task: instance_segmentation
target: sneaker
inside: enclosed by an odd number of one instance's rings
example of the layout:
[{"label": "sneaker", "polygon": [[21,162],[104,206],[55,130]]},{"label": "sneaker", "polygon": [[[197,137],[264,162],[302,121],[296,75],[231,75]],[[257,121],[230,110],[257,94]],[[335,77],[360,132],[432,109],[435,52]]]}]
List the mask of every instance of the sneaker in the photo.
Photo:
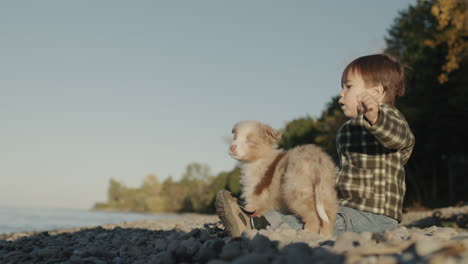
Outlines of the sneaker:
[{"label": "sneaker", "polygon": [[234,237],[240,237],[243,231],[250,229],[252,229],[251,221],[249,215],[242,210],[237,203],[237,199],[233,197],[229,191],[225,190],[222,190],[217,193],[215,203],[216,212],[221,221],[224,223],[226,230],[228,234]]}]

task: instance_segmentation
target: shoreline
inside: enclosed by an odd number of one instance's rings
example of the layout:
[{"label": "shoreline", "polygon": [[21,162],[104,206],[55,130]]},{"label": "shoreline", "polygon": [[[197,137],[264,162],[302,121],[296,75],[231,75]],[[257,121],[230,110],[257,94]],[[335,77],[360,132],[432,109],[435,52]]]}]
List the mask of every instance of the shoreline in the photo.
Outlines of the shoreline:
[{"label": "shoreline", "polygon": [[15,240],[22,237],[47,233],[51,235],[70,233],[84,230],[97,228],[112,229],[117,227],[124,228],[132,228],[136,227],[141,228],[146,228],[149,230],[153,230],[158,227],[167,230],[171,228],[175,228],[175,225],[181,225],[183,221],[180,221],[193,216],[200,218],[205,216],[208,218],[206,221],[217,218],[215,215],[209,215],[189,213],[173,214],[164,214],[154,213],[153,215],[161,217],[127,221],[123,221],[116,223],[103,224],[99,225],[79,226],[73,227],[42,230],[29,230],[16,232],[0,233],[0,240]]},{"label": "shoreline", "polygon": [[[331,263],[426,263],[430,261],[461,263],[468,263],[468,229],[434,226],[429,221],[435,211],[441,211],[440,219],[445,220],[458,215],[468,216],[468,206],[442,208],[426,212],[415,212],[405,213],[402,223],[396,230],[386,231],[382,234],[366,232],[362,233],[347,232],[336,237],[325,239],[315,234],[294,230],[281,226],[274,230],[268,228],[264,230],[248,230],[243,233],[241,238],[233,238],[226,235],[222,224],[216,215],[204,215],[189,213],[179,214],[173,218],[147,219],[106,225],[53,230],[42,232],[29,232],[0,234],[0,263],[37,263],[56,262],[73,264],[78,263],[111,263],[115,264],[134,263],[177,263],[181,262],[192,263],[248,263],[252,262],[265,263],[290,263],[323,261]],[[422,226],[412,226],[413,222]]]}]

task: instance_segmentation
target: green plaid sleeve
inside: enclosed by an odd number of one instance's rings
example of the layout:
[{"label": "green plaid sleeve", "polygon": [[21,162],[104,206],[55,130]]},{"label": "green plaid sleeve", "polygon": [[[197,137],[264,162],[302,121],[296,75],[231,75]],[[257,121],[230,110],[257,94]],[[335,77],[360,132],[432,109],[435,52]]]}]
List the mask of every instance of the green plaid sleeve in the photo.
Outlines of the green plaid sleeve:
[{"label": "green plaid sleeve", "polygon": [[415,142],[414,136],[407,122],[402,114],[397,110],[385,104],[380,104],[379,109],[379,117],[377,121],[374,125],[370,125],[370,123],[366,122],[365,123],[366,128],[374,135],[381,144],[387,148],[392,149],[400,150],[402,155],[402,159],[406,163],[410,156]]}]

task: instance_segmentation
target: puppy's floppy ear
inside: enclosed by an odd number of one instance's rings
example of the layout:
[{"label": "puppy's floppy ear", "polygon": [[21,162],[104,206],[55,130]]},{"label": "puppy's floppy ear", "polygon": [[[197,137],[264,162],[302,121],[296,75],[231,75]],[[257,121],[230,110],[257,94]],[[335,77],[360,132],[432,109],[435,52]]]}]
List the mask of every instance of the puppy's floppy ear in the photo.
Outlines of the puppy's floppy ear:
[{"label": "puppy's floppy ear", "polygon": [[266,136],[270,143],[275,143],[281,138],[281,134],[280,132],[275,130],[271,127],[268,125],[262,124],[262,128]]}]

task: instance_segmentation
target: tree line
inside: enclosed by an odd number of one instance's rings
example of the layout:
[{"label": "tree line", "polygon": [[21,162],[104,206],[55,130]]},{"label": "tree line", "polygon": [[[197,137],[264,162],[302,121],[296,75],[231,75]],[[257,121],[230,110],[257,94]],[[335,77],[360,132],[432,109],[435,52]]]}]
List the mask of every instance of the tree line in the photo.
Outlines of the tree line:
[{"label": "tree line", "polygon": [[[417,203],[427,207],[446,206],[459,202],[463,203],[468,200],[468,155],[466,130],[463,125],[468,119],[468,73],[467,69],[468,47],[468,12],[466,0],[421,0],[399,13],[388,31],[385,39],[386,47],[383,52],[393,56],[404,65],[407,78],[407,86],[406,95],[398,99],[397,107],[404,114],[416,138],[416,145],[406,167],[406,186],[405,207]],[[108,191],[108,202],[95,204],[95,209],[110,209],[143,212],[189,212],[214,213],[214,197],[220,189],[228,189],[236,195],[240,195],[240,169],[236,167],[228,172],[222,172],[214,176],[210,174],[208,165],[194,163],[188,165],[179,182],[169,178],[162,182],[154,175],[147,176],[139,188],[130,188],[119,182],[111,179]],[[287,150],[299,145],[312,143],[320,146],[336,160],[337,156],[335,143],[337,131],[346,120],[342,113],[338,104],[338,97],[333,97],[318,119],[307,116],[289,121],[282,130],[283,134],[279,146]]]},{"label": "tree line", "polygon": [[174,181],[171,176],[161,182],[155,174],[147,175],[139,188],[126,187],[124,183],[112,179],[110,180],[107,195],[107,202],[103,203],[96,203],[93,209],[102,210],[109,210],[139,212],[185,212],[214,213],[214,200],[217,192],[222,189],[226,189],[232,192],[235,196],[240,196],[240,168],[235,168],[228,172],[221,172],[215,176],[211,175],[210,169],[207,164],[193,163],[186,166],[186,169],[179,181]]}]

